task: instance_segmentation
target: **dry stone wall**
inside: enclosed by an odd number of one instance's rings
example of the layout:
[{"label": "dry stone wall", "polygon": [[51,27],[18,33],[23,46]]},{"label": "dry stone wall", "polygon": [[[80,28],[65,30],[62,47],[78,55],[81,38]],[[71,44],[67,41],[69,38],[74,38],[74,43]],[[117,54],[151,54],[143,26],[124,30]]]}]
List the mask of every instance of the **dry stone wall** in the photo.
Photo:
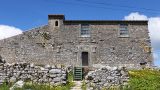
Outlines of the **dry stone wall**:
[{"label": "dry stone wall", "polygon": [[124,67],[112,67],[107,66],[103,67],[94,71],[90,71],[86,76],[86,78],[85,76],[87,86],[89,90],[102,90],[102,88],[110,89],[112,87],[116,87],[119,89],[117,90],[121,89],[119,88],[122,87],[128,84],[129,79],[128,70]]},{"label": "dry stone wall", "polygon": [[7,64],[0,64],[0,85],[4,83],[4,82],[8,83],[10,82],[15,83],[17,81],[31,81],[37,83],[49,83],[51,85],[57,85],[66,84],[67,80],[66,78],[67,78],[66,70],[63,68],[59,66],[51,65],[53,66],[46,65],[45,67],[39,66],[33,65],[35,64],[25,63],[15,63],[11,64],[5,63]]}]

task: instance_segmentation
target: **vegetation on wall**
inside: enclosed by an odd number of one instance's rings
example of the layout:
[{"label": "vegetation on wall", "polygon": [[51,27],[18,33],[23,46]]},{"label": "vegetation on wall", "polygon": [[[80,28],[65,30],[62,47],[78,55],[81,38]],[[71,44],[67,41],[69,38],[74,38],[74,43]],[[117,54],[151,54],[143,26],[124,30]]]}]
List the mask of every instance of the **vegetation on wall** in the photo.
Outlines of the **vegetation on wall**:
[{"label": "vegetation on wall", "polygon": [[45,33],[42,33],[43,38],[47,40],[50,40],[51,39],[51,35],[49,33],[43,32]]},{"label": "vegetation on wall", "polygon": [[39,46],[44,48],[45,47],[45,43],[36,43],[38,46],[39,44]]}]

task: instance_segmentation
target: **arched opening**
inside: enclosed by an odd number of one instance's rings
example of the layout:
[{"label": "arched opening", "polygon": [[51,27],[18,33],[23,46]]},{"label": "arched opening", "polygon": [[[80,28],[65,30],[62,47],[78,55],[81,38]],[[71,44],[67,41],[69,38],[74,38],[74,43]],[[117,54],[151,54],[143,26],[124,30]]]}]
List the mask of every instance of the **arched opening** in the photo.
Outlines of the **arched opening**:
[{"label": "arched opening", "polygon": [[55,26],[58,26],[58,21],[55,21]]}]

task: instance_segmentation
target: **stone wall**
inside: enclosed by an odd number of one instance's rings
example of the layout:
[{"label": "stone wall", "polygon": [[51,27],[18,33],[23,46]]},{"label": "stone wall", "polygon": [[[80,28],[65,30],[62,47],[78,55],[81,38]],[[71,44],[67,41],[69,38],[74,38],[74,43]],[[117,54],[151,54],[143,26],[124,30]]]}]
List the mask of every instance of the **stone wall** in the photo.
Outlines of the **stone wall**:
[{"label": "stone wall", "polygon": [[102,88],[106,88],[107,90],[111,88],[112,87],[118,88],[115,90],[119,90],[120,88],[121,87],[122,87],[128,84],[129,79],[128,70],[124,67],[112,67],[106,66],[104,67],[103,67],[94,71],[90,71],[86,76],[85,79],[86,79],[85,81],[89,90],[102,90]]},{"label": "stone wall", "polygon": [[4,82],[8,82],[8,83],[10,82],[15,83],[17,81],[31,81],[37,83],[49,83],[51,85],[57,85],[66,84],[67,80],[66,77],[67,79],[66,71],[65,69],[59,66],[51,65],[53,66],[46,65],[45,67],[39,66],[33,65],[35,64],[23,63],[15,63],[11,64],[5,63],[7,64],[0,64],[0,85],[4,83]]},{"label": "stone wall", "polygon": [[[95,64],[106,64],[110,66],[118,66],[120,65],[128,67],[131,66],[136,67],[140,67],[139,63],[143,62],[147,62],[148,65],[151,66],[153,61],[151,52],[146,52],[145,49],[146,46],[149,47],[151,46],[149,37],[148,32],[147,22],[139,21],[70,21],[60,19],[50,20],[48,25],[47,25],[32,29],[23,33],[23,34],[6,39],[0,41],[0,54],[4,60],[10,63],[15,62],[22,62],[24,61],[32,63],[41,64],[60,64],[69,65],[82,66],[82,60],[81,55],[84,51],[89,53],[89,66],[93,66]],[[129,37],[119,37],[119,25],[122,23],[128,24]],[[88,23],[90,28],[90,37],[81,37],[80,32],[81,24]],[[55,20],[59,21],[60,26],[56,27],[53,26]]]}]

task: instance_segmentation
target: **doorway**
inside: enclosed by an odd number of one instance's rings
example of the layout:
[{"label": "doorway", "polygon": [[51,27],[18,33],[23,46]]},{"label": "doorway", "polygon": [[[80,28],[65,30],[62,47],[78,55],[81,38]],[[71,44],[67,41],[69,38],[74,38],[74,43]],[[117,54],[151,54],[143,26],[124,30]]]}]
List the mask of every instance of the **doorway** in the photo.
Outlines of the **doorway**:
[{"label": "doorway", "polygon": [[82,56],[81,54],[82,60],[82,66],[88,66],[88,61],[89,59],[88,52],[82,52]]}]

